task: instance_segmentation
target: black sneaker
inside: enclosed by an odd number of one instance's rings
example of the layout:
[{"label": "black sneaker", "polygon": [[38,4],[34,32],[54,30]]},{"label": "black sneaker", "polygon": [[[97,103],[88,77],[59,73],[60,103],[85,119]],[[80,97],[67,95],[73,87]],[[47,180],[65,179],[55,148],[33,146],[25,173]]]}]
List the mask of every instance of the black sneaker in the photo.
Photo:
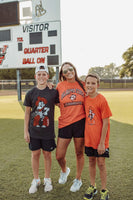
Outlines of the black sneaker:
[{"label": "black sneaker", "polygon": [[86,200],[91,199],[89,200],[93,199],[93,197],[97,194],[97,190],[96,185],[94,186],[90,185],[86,192],[84,196],[84,200]]}]

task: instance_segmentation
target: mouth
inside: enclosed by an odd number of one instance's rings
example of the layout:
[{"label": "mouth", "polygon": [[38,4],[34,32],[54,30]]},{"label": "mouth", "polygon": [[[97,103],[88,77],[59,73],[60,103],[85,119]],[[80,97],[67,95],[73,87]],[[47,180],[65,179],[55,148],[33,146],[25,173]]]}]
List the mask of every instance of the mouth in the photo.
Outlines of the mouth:
[{"label": "mouth", "polygon": [[93,88],[87,88],[87,90],[91,92],[92,90],[93,92]]},{"label": "mouth", "polygon": [[87,89],[92,90],[94,88],[88,87],[87,88]]},{"label": "mouth", "polygon": [[70,78],[68,77],[73,77],[73,74],[68,74],[67,77]]}]

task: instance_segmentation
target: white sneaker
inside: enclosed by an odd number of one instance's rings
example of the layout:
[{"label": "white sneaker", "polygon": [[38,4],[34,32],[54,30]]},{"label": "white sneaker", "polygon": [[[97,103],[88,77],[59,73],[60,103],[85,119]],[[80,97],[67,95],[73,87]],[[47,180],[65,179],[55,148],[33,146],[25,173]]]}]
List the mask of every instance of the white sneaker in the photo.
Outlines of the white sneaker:
[{"label": "white sneaker", "polygon": [[33,179],[32,184],[31,182],[31,186],[29,190],[29,194],[31,194],[37,192],[37,190],[39,186],[41,183],[40,179]]},{"label": "white sneaker", "polygon": [[70,172],[70,170],[67,166],[66,171],[64,174],[61,170],[60,175],[59,181],[58,179],[59,184],[65,184],[67,180],[67,178]]},{"label": "white sneaker", "polygon": [[44,191],[47,192],[51,191],[53,188],[51,178],[44,178]]},{"label": "white sneaker", "polygon": [[75,192],[79,190],[82,185],[82,181],[77,179],[74,179],[73,183],[70,189],[71,192]]}]

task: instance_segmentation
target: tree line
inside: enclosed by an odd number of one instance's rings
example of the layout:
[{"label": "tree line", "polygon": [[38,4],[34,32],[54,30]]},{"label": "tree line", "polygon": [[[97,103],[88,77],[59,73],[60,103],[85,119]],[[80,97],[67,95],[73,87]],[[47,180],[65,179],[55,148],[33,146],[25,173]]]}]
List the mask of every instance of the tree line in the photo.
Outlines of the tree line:
[{"label": "tree line", "polygon": [[[16,70],[17,69],[1,69],[0,72],[0,80],[15,80],[17,79]],[[21,79],[34,79],[35,72],[35,68],[30,68],[26,69],[20,69]],[[49,78],[52,79],[52,78],[55,74],[54,68],[53,67],[49,67]]]},{"label": "tree line", "polygon": [[124,61],[124,63],[120,66],[116,67],[114,63],[110,63],[109,65],[105,65],[104,67],[97,66],[99,67],[93,67],[89,69],[89,73],[97,73],[100,77],[101,78],[111,78],[111,79],[119,77],[121,78],[126,77],[133,77],[133,46],[131,46],[131,47],[127,49],[128,50],[124,52],[122,56],[122,57]]}]

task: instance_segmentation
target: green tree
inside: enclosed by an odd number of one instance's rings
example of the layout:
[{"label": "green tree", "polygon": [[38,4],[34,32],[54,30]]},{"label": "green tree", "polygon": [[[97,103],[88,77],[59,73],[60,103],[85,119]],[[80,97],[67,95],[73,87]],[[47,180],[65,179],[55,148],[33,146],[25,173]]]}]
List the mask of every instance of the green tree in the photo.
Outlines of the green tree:
[{"label": "green tree", "polygon": [[90,68],[88,73],[94,73],[98,74],[100,78],[104,78],[104,68],[99,66],[97,67],[92,67]]},{"label": "green tree", "polygon": [[129,48],[128,47],[127,51],[124,52],[122,56],[123,60],[124,58],[125,63],[121,65],[121,69],[119,75],[121,78],[125,76],[129,77],[133,77],[133,46]]},{"label": "green tree", "polygon": [[10,79],[15,80],[16,78],[16,69],[1,69],[0,72],[0,79],[3,80],[12,80]]},{"label": "green tree", "polygon": [[119,76],[120,67],[115,67],[115,64],[113,63],[108,64],[110,65],[106,65],[103,67],[93,67],[89,69],[89,73],[94,73],[98,74],[100,78],[111,78],[111,79]]},{"label": "green tree", "polygon": [[114,63],[110,63],[109,65],[105,65],[104,70],[104,77],[107,78],[111,78],[111,79],[119,76],[120,67],[116,67]]},{"label": "green tree", "polygon": [[20,71],[21,75],[21,79],[34,79],[35,69],[36,68],[30,68],[26,69],[21,69]]},{"label": "green tree", "polygon": [[85,75],[81,75],[83,76],[80,76],[80,80],[85,81],[86,76]]}]

